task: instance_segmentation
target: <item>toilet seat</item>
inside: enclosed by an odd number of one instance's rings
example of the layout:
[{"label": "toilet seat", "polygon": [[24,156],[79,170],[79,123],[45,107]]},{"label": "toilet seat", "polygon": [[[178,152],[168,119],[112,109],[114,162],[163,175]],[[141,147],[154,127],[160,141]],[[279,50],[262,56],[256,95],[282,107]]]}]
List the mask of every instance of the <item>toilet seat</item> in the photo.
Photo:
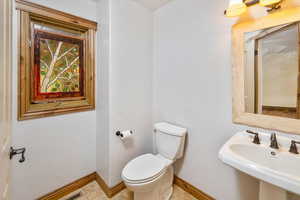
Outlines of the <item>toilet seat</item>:
[{"label": "toilet seat", "polygon": [[149,182],[157,178],[163,174],[165,173],[167,165],[166,164],[165,160],[162,159],[152,154],[144,154],[134,159],[128,163],[125,167],[122,172],[122,176],[125,181],[132,183],[144,183]]}]

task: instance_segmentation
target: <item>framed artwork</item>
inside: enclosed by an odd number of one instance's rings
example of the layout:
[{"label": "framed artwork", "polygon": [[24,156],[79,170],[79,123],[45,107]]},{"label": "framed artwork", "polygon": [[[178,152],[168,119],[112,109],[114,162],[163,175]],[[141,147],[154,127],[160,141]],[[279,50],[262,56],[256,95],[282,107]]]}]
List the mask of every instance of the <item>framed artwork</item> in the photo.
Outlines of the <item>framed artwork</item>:
[{"label": "framed artwork", "polygon": [[19,33],[20,37],[19,86],[19,112],[18,116],[19,120],[24,120],[82,111],[91,110],[95,108],[94,84],[95,58],[95,50],[94,43],[97,24],[91,21],[22,0],[16,0],[16,4],[20,15],[20,26]]},{"label": "framed artwork", "polygon": [[57,100],[71,97],[83,97],[84,83],[84,74],[83,65],[84,61],[83,54],[83,40],[63,36],[42,31],[36,30],[34,34],[34,68],[33,81],[32,81],[34,90],[33,93],[33,102],[46,101],[53,99]]}]

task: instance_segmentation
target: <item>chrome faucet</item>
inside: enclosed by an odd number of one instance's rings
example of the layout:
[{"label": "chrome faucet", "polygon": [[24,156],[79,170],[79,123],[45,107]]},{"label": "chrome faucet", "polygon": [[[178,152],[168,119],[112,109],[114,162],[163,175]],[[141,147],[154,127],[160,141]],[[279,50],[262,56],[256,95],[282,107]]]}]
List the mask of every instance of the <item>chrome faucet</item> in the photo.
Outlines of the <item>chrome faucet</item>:
[{"label": "chrome faucet", "polygon": [[271,140],[270,147],[274,149],[279,149],[278,142],[277,141],[276,134],[274,133],[272,133],[270,139]]}]

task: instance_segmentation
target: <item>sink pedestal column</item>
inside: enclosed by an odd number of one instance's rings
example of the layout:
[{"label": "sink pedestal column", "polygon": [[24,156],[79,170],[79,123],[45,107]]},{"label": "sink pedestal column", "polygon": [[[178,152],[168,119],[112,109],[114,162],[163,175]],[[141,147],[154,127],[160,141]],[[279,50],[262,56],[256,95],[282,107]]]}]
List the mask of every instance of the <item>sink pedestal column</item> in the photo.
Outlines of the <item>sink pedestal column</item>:
[{"label": "sink pedestal column", "polygon": [[268,183],[261,181],[260,180],[259,196],[259,200],[288,200],[287,193],[286,191],[280,188]]}]

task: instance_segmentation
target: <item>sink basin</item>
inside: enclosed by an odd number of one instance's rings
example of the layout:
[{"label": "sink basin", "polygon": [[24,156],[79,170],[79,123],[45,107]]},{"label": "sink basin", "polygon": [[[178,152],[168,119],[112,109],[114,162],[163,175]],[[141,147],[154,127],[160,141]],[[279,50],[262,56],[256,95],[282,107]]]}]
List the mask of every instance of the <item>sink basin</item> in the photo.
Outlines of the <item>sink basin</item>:
[{"label": "sink basin", "polygon": [[240,132],[235,135],[224,144],[219,153],[219,158],[225,163],[241,171],[259,179],[264,183],[268,183],[290,192],[300,195],[300,155],[290,153],[289,150],[291,139],[283,136],[277,136],[279,146],[279,150],[275,150],[269,147],[270,141],[270,134],[263,133],[259,133],[261,144],[257,145],[252,143],[253,137],[246,132]]}]

